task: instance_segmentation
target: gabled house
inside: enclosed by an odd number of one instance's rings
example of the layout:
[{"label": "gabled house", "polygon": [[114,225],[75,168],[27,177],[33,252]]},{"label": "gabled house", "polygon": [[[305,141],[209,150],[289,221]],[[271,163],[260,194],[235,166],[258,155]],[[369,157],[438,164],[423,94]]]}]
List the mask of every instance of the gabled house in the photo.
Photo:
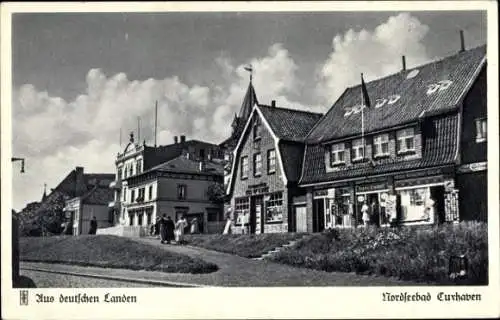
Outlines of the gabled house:
[{"label": "gabled house", "polygon": [[463,50],[452,56],[410,69],[403,68],[400,72],[366,83],[366,90],[371,104],[362,106],[362,85],[347,88],[327,113],[314,127],[305,140],[306,145],[299,186],[306,190],[307,231],[321,231],[328,227],[353,227],[363,223],[361,209],[364,203],[373,207],[372,224],[387,225],[393,222],[404,224],[428,224],[466,220],[485,220],[487,216],[486,203],[487,186],[486,161],[487,118],[486,97],[486,45],[469,50]]},{"label": "gabled house", "polygon": [[[276,107],[274,100],[271,106],[255,104],[249,116],[236,146],[233,151],[233,159],[230,174],[226,188],[226,194],[230,199],[232,214],[231,218],[235,232],[241,232],[240,216],[249,215],[249,232],[254,233],[284,232],[302,230],[305,226],[296,224],[296,219],[292,215],[292,198],[299,196],[300,192],[297,188],[303,156],[303,139],[316,122],[321,118],[321,114]],[[305,222],[305,214],[301,221]]]}]

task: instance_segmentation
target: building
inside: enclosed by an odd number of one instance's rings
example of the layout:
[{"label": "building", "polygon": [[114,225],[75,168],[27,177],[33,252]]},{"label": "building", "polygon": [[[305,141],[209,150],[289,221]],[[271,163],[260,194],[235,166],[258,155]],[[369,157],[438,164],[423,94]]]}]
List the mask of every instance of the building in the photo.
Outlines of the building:
[{"label": "building", "polygon": [[301,215],[298,220],[304,223],[297,223],[292,210],[292,199],[300,194],[297,185],[300,175],[304,148],[303,139],[322,115],[315,113],[275,107],[274,100],[271,106],[255,104],[242,131],[239,139],[233,151],[233,158],[230,175],[226,188],[226,193],[231,199],[233,230],[241,231],[240,216],[245,215],[249,216],[250,233],[286,232],[299,230],[305,231],[305,215]]},{"label": "building", "polygon": [[[137,236],[145,234],[145,228],[134,228],[139,225],[139,221],[143,222],[143,220],[135,220],[130,227],[130,215],[128,211],[128,206],[132,204],[132,210],[138,209],[134,204],[138,194],[135,185],[132,187],[128,185],[130,179],[149,171],[153,168],[172,160],[182,155],[187,156],[194,161],[216,161],[223,158],[223,152],[218,145],[196,140],[186,140],[186,136],[183,135],[174,137],[174,143],[162,146],[148,146],[144,141],[143,144],[135,142],[133,133],[131,133],[129,142],[121,153],[118,153],[115,163],[116,167],[117,177],[115,181],[111,182],[109,186],[114,192],[114,199],[110,201],[109,206],[113,211],[115,229],[100,230],[100,233],[116,234],[121,235]],[[144,217],[149,217],[154,220],[157,216],[156,206],[153,206],[153,212],[145,214]],[[166,194],[160,189],[157,197],[168,197],[173,194]],[[138,214],[134,210],[133,215]],[[171,190],[165,190],[166,193]]]},{"label": "building", "polygon": [[[223,186],[223,167],[221,161],[216,159],[210,160],[194,159],[187,153],[152,168],[127,178],[127,190],[121,202],[126,209],[124,219],[127,226],[135,226],[141,235],[148,234],[150,227],[156,218],[164,214],[171,217],[175,222],[182,214],[191,224],[194,218],[197,218],[198,228],[201,233],[209,233],[222,232],[224,223],[222,206]],[[217,190],[220,190],[220,197],[217,199]]]},{"label": "building", "polygon": [[[487,163],[486,52],[486,45],[469,50],[463,50],[452,56],[407,70],[403,59],[403,69],[395,74],[366,83],[366,91],[371,103],[361,111],[362,85],[347,88],[325,116],[316,124],[307,137],[302,171],[299,186],[307,191],[304,207],[307,213],[307,231],[321,231],[327,227],[350,227],[362,224],[361,208],[364,201],[369,205],[374,204],[376,214],[372,221],[387,226],[392,218],[400,224],[428,224],[466,220],[487,220]],[[364,118],[364,135],[362,135],[362,114]]]}]

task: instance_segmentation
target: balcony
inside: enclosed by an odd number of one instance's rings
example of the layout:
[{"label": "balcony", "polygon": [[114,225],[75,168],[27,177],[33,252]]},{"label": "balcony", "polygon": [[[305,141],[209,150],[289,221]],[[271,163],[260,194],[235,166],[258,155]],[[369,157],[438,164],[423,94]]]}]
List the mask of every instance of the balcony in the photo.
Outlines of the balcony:
[{"label": "balcony", "polygon": [[112,181],[109,186],[109,188],[114,189],[121,189],[122,185],[122,181],[120,180],[116,180],[118,181]]}]

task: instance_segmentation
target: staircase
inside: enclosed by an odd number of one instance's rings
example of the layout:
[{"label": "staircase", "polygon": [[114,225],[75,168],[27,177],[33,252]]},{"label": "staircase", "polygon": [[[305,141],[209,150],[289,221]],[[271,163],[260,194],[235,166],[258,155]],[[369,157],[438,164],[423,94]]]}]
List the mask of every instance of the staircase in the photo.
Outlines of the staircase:
[{"label": "staircase", "polygon": [[275,248],[265,253],[258,257],[252,258],[252,260],[264,260],[269,258],[276,254],[282,250],[293,246],[299,241],[303,239],[306,235],[302,235],[298,238],[287,243],[281,246]]}]

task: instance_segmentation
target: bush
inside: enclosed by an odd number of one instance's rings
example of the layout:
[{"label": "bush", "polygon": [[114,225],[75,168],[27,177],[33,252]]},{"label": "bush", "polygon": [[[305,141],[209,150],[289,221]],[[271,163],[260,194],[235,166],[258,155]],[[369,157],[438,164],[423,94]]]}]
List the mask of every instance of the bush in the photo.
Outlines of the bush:
[{"label": "bush", "polygon": [[410,280],[436,284],[455,284],[454,280],[450,279],[448,273],[450,256],[466,255],[469,261],[469,277],[460,284],[488,284],[488,261],[487,224],[468,222],[455,225],[450,224],[430,227],[403,227],[396,229],[387,228],[349,229],[338,230],[336,236],[328,233],[316,234],[299,241],[296,246],[282,251],[270,258],[277,262],[325,271],[353,272],[367,274],[374,274],[398,278],[404,280]]}]

